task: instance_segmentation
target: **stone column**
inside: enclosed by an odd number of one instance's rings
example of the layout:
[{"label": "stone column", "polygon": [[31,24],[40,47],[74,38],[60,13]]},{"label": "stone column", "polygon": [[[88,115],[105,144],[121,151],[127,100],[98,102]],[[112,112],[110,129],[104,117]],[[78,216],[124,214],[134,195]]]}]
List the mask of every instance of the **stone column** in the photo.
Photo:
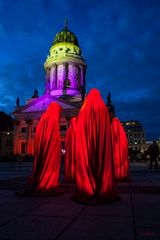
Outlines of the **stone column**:
[{"label": "stone column", "polygon": [[19,147],[20,144],[19,139],[20,125],[20,121],[16,120],[14,120],[14,154],[17,155],[15,154],[20,154],[20,145]]},{"label": "stone column", "polygon": [[46,92],[49,93],[50,91],[50,70],[51,69],[47,68],[46,73]]},{"label": "stone column", "polygon": [[86,90],[85,79],[85,68],[82,64],[80,67],[81,71],[81,91],[82,101],[84,101],[85,97]]},{"label": "stone column", "polygon": [[72,87],[73,89],[77,89],[77,80],[76,73],[77,75],[76,69],[77,71],[77,65],[76,64],[72,64],[73,70],[73,75],[72,84],[73,82]]},{"label": "stone column", "polygon": [[64,83],[63,87],[66,88],[67,88],[68,84],[69,76],[69,67],[68,63],[65,63],[64,66]]},{"label": "stone column", "polygon": [[79,65],[78,64],[76,68],[77,76],[77,89],[81,88],[81,69]]},{"label": "stone column", "polygon": [[86,78],[85,80],[86,74],[86,70],[84,66],[83,69],[83,84],[85,94],[86,92]]},{"label": "stone column", "polygon": [[50,74],[50,89],[53,90],[57,88],[57,68],[56,64],[54,64],[51,69]]},{"label": "stone column", "polygon": [[63,63],[63,79],[62,88],[64,88],[65,84],[65,82],[63,82],[67,80],[67,64],[65,63]]},{"label": "stone column", "polygon": [[58,65],[57,66],[57,89],[62,89],[62,84],[63,78],[62,73],[63,69],[62,71],[63,65],[64,64],[60,64]]},{"label": "stone column", "polygon": [[72,81],[73,81],[71,77],[71,65],[72,67],[71,63],[68,63],[67,68],[67,77],[70,81],[70,86],[72,89]]},{"label": "stone column", "polygon": [[84,73],[83,66],[82,65],[78,66],[80,67],[80,72],[81,70],[80,74],[81,84],[82,87],[84,84]]},{"label": "stone column", "polygon": [[32,146],[33,148],[32,143],[32,135],[31,137],[32,129],[32,120],[26,120],[27,127],[26,138],[26,154],[32,154]]}]

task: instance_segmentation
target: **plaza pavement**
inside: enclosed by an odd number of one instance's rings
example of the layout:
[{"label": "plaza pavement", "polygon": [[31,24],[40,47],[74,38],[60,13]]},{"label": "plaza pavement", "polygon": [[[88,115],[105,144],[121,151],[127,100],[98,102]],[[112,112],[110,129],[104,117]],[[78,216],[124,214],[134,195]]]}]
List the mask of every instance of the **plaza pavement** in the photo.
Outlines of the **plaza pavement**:
[{"label": "plaza pavement", "polygon": [[17,197],[14,192],[19,190],[24,184],[29,174],[31,173],[32,163],[4,163],[0,163],[0,240],[61,240],[130,240],[160,240],[160,170],[149,170],[147,165],[134,163],[130,165],[131,173],[131,182],[123,183],[118,183],[118,190],[121,200],[110,204],[93,206],[76,203],[71,200],[71,196],[75,189],[74,185],[70,185],[62,184],[65,191],[64,195],[53,197],[44,197],[38,198],[28,197]]}]

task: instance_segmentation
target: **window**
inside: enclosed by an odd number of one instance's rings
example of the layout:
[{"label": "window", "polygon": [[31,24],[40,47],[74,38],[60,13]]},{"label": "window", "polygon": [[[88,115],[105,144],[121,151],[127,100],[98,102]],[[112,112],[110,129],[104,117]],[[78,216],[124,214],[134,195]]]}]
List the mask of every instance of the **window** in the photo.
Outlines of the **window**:
[{"label": "window", "polygon": [[66,51],[67,52],[71,51],[70,47],[69,49],[68,47]]},{"label": "window", "polygon": [[9,142],[10,146],[14,145],[13,144],[13,142],[11,138]]},{"label": "window", "polygon": [[22,133],[26,133],[26,127],[22,127],[21,130]]},{"label": "window", "polygon": [[26,153],[26,145],[23,141],[21,144],[21,153],[24,154]]},{"label": "window", "polygon": [[128,126],[132,124],[130,122],[126,122],[127,127]]},{"label": "window", "polygon": [[12,139],[10,138],[9,137],[6,141],[6,146],[12,146],[13,142],[12,144]]},{"label": "window", "polygon": [[61,127],[60,125],[60,131],[65,131],[66,129],[66,125],[62,125]]},{"label": "window", "polygon": [[7,139],[6,142],[6,146],[7,146],[11,145],[9,143],[9,139]]},{"label": "window", "polygon": [[65,88],[69,88],[71,85],[71,81],[69,79],[64,81],[64,86]]}]

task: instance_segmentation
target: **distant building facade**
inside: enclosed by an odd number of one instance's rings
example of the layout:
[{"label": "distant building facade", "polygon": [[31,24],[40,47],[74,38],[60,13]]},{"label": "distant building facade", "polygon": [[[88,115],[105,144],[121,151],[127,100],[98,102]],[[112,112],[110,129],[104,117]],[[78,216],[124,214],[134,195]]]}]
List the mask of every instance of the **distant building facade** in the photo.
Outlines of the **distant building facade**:
[{"label": "distant building facade", "polygon": [[143,126],[141,122],[136,120],[137,121],[131,120],[133,121],[123,121],[121,122],[125,130],[128,140],[129,148],[133,150],[134,151],[139,151],[143,153],[145,151],[146,147],[146,141],[145,132]]},{"label": "distant building facade", "polygon": [[12,117],[3,112],[0,112],[0,157],[1,159],[5,157],[12,157],[13,155],[13,121]]},{"label": "distant building facade", "polygon": [[69,30],[67,24],[65,24],[65,27],[56,35],[50,50],[49,56],[47,58],[44,64],[46,74],[46,78],[45,91],[43,95],[39,97],[36,89],[32,97],[32,98],[28,100],[24,106],[20,106],[19,98],[17,98],[16,104],[17,106],[12,114],[14,119],[14,155],[34,155],[34,138],[37,124],[41,116],[46,110],[51,102],[55,102],[61,105],[62,111],[60,122],[61,140],[62,145],[64,145],[65,139],[65,133],[68,126],[71,118],[78,115],[80,109],[84,99],[86,90],[86,84],[85,80],[86,72],[86,64],[81,51],[78,41],[77,37]]},{"label": "distant building facade", "polygon": [[107,102],[106,106],[107,106],[109,113],[111,123],[112,121],[112,119],[116,116],[114,104],[113,106],[111,98],[111,94],[109,91],[107,98]]}]

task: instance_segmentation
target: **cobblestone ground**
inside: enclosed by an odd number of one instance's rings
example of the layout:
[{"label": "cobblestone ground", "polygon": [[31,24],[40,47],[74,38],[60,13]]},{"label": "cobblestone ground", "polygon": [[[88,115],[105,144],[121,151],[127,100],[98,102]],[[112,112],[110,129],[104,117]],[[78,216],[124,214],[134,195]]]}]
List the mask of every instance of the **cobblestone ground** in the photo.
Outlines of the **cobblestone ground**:
[{"label": "cobblestone ground", "polygon": [[15,195],[16,191],[23,187],[27,179],[27,176],[31,174],[32,167],[32,163],[20,163],[16,164],[12,163],[0,163],[0,240],[7,240],[18,239],[25,240],[36,239],[41,240],[52,239],[79,240],[77,239],[88,240],[106,239],[111,240],[145,240],[149,239],[156,240],[160,240],[160,170],[149,170],[147,165],[143,164],[131,164],[131,182],[123,183],[118,183],[118,191],[121,198],[120,201],[104,205],[99,205],[93,206],[76,203],[71,200],[71,196],[75,189],[75,185],[67,185],[62,183],[61,186],[65,191],[64,195],[53,197],[39,197],[35,198],[31,197],[21,198]]}]

